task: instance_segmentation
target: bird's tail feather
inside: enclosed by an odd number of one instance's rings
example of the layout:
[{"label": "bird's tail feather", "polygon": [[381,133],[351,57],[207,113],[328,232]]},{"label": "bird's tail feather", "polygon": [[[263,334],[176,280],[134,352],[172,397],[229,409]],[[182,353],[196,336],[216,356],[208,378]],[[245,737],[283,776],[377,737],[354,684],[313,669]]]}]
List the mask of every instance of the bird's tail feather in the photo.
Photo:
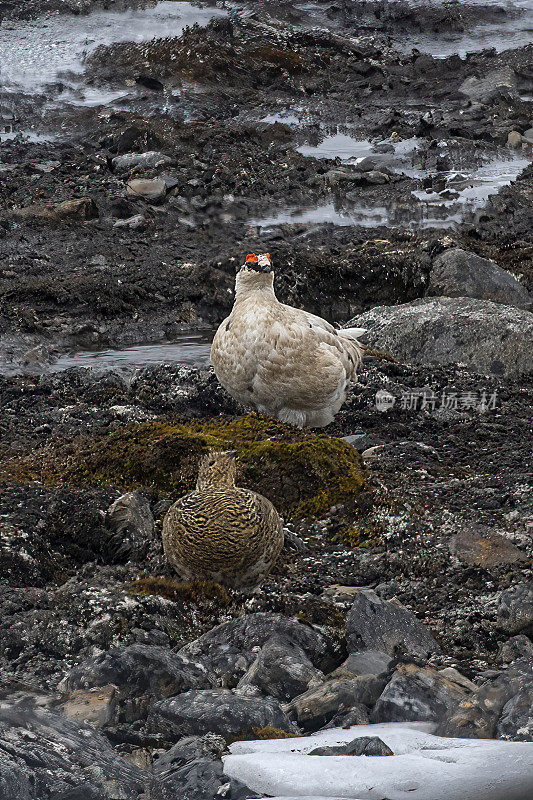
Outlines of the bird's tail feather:
[{"label": "bird's tail feather", "polygon": [[356,340],[365,333],[369,329],[361,328],[342,328],[337,332],[342,336],[349,339],[354,339]]}]

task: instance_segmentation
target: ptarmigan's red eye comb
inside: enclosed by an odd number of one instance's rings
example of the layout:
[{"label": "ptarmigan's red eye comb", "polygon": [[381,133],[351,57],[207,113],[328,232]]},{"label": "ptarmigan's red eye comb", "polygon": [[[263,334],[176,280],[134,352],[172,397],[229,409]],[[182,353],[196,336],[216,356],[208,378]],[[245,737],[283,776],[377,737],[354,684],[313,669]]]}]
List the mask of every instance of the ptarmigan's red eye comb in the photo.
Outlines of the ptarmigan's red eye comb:
[{"label": "ptarmigan's red eye comb", "polygon": [[257,263],[258,261],[258,256],[255,254],[248,254],[246,257],[246,263]]}]

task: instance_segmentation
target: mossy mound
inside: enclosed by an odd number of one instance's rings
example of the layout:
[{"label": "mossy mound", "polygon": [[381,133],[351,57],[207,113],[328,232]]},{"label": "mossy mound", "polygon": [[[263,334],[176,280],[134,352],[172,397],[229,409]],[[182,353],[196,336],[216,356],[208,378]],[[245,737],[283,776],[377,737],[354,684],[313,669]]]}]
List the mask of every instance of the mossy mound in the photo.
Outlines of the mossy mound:
[{"label": "mossy mound", "polygon": [[219,584],[207,581],[191,582],[182,582],[169,578],[151,575],[143,575],[131,584],[130,590],[133,595],[142,595],[146,596],[155,595],[176,602],[183,601],[197,604],[209,600],[214,600],[217,606],[226,607],[231,606],[232,600],[227,590]]},{"label": "mossy mound", "polygon": [[286,518],[315,517],[340,502],[357,495],[366,487],[361,458],[353,447],[337,438],[305,432],[269,419],[253,416],[244,416],[231,420],[212,419],[190,422],[168,419],[124,426],[106,435],[79,438],[67,445],[63,443],[30,455],[0,462],[0,480],[39,481],[48,485],[113,485],[125,490],[139,489],[156,497],[179,497],[195,487],[199,456],[211,449],[236,449],[238,464],[238,485],[256,490],[271,500]]}]

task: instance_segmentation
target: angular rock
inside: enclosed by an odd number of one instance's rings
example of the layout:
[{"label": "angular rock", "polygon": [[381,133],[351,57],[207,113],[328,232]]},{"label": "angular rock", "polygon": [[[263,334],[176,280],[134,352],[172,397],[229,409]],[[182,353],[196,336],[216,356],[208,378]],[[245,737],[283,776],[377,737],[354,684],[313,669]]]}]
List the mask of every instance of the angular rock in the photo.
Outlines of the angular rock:
[{"label": "angular rock", "polygon": [[349,712],[353,712],[358,716],[360,724],[368,721],[368,715],[363,703],[372,697],[371,693],[363,691],[369,686],[362,685],[356,680],[336,679],[328,681],[316,688],[312,689],[293,699],[287,706],[287,713],[297,721],[298,725],[306,731],[316,731],[335,720],[335,724],[340,724]]},{"label": "angular rock", "polygon": [[459,91],[473,101],[481,103],[487,103],[496,98],[503,96],[517,96],[517,76],[513,69],[507,66],[492,71],[483,77],[477,78],[472,76],[466,79],[459,87]]},{"label": "angular rock", "polygon": [[22,766],[16,763],[3,748],[0,741],[0,800],[33,800],[33,793],[30,786],[29,776],[25,772]]},{"label": "angular rock", "polygon": [[272,698],[242,697],[226,689],[189,691],[168,699],[153,703],[148,718],[148,727],[151,732],[173,742],[179,737],[209,733],[219,734],[228,737],[250,736],[266,726],[287,731],[291,731],[291,724],[277,701]]},{"label": "angular rock", "polygon": [[526,685],[504,705],[500,718],[497,725],[496,734],[499,739],[503,739],[515,741],[533,741],[533,684]]},{"label": "angular rock", "polygon": [[351,320],[349,325],[368,329],[365,335],[365,345],[387,352],[404,361],[427,366],[431,364],[447,365],[461,362],[476,373],[512,376],[527,374],[533,372],[533,314],[528,311],[473,298],[455,298],[439,297],[421,299],[393,307],[385,306],[377,307]]},{"label": "angular rock", "polygon": [[146,222],[146,217],[141,214],[137,214],[125,219],[119,219],[114,223],[113,227],[118,228],[127,228],[136,229],[142,227]]},{"label": "angular rock", "polygon": [[439,652],[440,648],[427,628],[409,611],[395,599],[388,601],[382,600],[373,590],[360,590],[355,598],[346,623],[346,638],[349,652],[355,652],[368,649],[379,650],[392,656],[410,655],[424,659],[431,653]]},{"label": "angular rock", "polygon": [[533,127],[525,131],[522,136],[522,141],[529,145],[533,145]]},{"label": "angular rock", "polygon": [[377,736],[368,736],[364,737],[359,737],[344,745],[320,747],[310,751],[309,755],[316,755],[327,756],[331,755],[370,756],[389,756],[393,755],[393,751]]},{"label": "angular rock", "polygon": [[522,632],[530,636],[533,632],[533,581],[519,583],[507,589],[502,592],[498,600],[497,611],[497,624],[500,629],[512,634],[520,633]]},{"label": "angular rock", "polygon": [[526,554],[503,536],[487,526],[474,523],[454,536],[450,543],[450,551],[464,564],[480,566],[487,568],[503,564],[509,564],[527,560]]},{"label": "angular rock", "polygon": [[533,659],[524,658],[516,661],[506,670],[481,686],[458,705],[455,711],[447,714],[438,727],[437,734],[445,736],[467,738],[489,739],[495,737],[498,721],[505,705],[522,690],[531,686],[533,677]]},{"label": "angular rock", "polygon": [[269,640],[274,641],[279,638],[301,648],[314,666],[325,672],[335,665],[330,644],[322,634],[311,627],[278,614],[266,612],[259,612],[221,624],[179,650],[179,654],[186,658],[198,660],[205,664],[213,681],[224,687],[235,687],[242,676],[256,659],[258,652]]},{"label": "angular rock", "polygon": [[154,645],[134,644],[126,647],[114,648],[82,663],[72,669],[60,685],[62,689],[81,689],[99,687],[112,684],[118,688],[117,703],[121,719],[132,720],[141,718],[146,714],[148,702],[154,698],[164,698],[172,696],[191,688],[205,688],[211,685],[210,677],[203,665],[183,657],[163,647]]},{"label": "angular rock", "polygon": [[154,771],[158,774],[168,770],[174,770],[183,766],[188,763],[198,760],[219,760],[226,748],[226,743],[223,737],[210,733],[203,736],[191,736],[182,738],[168,750],[159,755],[154,763]]},{"label": "angular rock", "polygon": [[238,683],[239,688],[250,685],[257,687],[263,694],[274,697],[281,701],[288,701],[307,690],[311,682],[321,682],[324,678],[323,673],[315,668],[302,649],[296,645],[279,638],[273,638],[265,644],[245,674]]},{"label": "angular rock", "polygon": [[427,295],[453,297],[471,297],[526,309],[531,307],[533,299],[524,286],[494,262],[458,248],[452,248],[441,253],[433,262],[428,285]]},{"label": "angular rock", "polygon": [[[97,800],[137,800],[147,788],[146,774],[130,764],[113,750],[108,741],[91,726],[81,725],[63,715],[34,707],[26,703],[12,703],[4,700],[0,706],[0,774],[5,774],[4,785],[0,784],[0,796],[4,800],[24,800],[28,799],[51,800],[58,798]],[[7,794],[9,787],[15,789],[15,793]],[[28,782],[32,791],[28,794],[26,790]],[[8,754],[7,761],[2,757],[6,750]]]},{"label": "angular rock", "polygon": [[107,511],[105,517],[107,526],[113,533],[109,543],[108,551],[114,563],[143,558],[146,554],[154,533],[155,524],[149,501],[139,492],[129,492],[117,498]]},{"label": "angular rock", "polygon": [[517,659],[525,657],[528,658],[533,657],[533,643],[530,638],[523,634],[519,634],[512,637],[501,645],[498,654],[498,660],[501,662],[511,662]]},{"label": "angular rock", "polygon": [[215,800],[219,798],[227,798],[227,800],[243,800],[254,797],[256,794],[239,781],[224,775],[222,762],[205,759],[198,759],[179,767],[160,770],[157,761],[154,770],[160,784],[164,800]]},{"label": "angular rock", "polygon": [[332,676],[345,677],[354,677],[364,675],[379,675],[386,674],[395,659],[386,653],[378,650],[365,650],[367,651],[354,652],[349,655],[345,662],[332,673]]},{"label": "angular rock", "polygon": [[130,198],[140,198],[155,203],[160,201],[166,196],[166,184],[163,180],[155,179],[133,179],[127,185],[127,193]]},{"label": "angular rock", "polygon": [[458,705],[470,692],[461,685],[443,676],[435,670],[428,667],[420,668],[413,664],[400,664],[375,705],[371,715],[371,722],[398,722],[411,721],[438,722],[456,709]]},{"label": "angular rock", "polygon": [[120,155],[112,159],[113,167],[118,170],[129,169],[137,166],[141,166],[145,168],[151,168],[170,163],[172,159],[160,152],[156,151],[149,151],[144,153],[132,153]]}]

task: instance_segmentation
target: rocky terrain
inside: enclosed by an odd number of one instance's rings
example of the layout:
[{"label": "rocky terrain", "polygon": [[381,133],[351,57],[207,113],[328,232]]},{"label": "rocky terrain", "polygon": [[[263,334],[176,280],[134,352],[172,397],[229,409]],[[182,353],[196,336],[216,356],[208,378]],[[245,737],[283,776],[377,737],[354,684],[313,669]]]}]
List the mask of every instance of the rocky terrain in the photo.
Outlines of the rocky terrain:
[{"label": "rocky terrain", "polygon": [[[306,4],[253,0],[244,5],[33,0],[25,4],[3,1],[0,5],[0,605],[0,800],[242,799],[298,791],[273,779],[265,752],[321,730],[318,756],[401,758],[386,724],[425,723],[424,735],[498,741],[498,748],[533,741],[532,423],[533,387],[533,56],[529,5],[320,2]],[[365,327],[366,358],[348,401],[327,430],[303,432],[248,413],[223,391],[206,361],[211,333],[232,307],[235,272],[251,250],[272,253],[278,298],[335,322]],[[238,482],[267,496],[284,516],[287,545],[259,592],[245,596],[211,584],[181,584],[162,557],[161,520],[172,502],[194,485],[199,456],[212,446],[237,450]],[[505,800],[531,790],[511,778],[503,794],[462,794],[469,800]],[[385,783],[378,789],[394,800],[405,790]],[[12,42],[23,42],[27,58],[15,60]],[[378,797],[354,785],[348,797]],[[521,778],[533,775],[527,754]],[[412,797],[428,800],[419,783]]]}]

